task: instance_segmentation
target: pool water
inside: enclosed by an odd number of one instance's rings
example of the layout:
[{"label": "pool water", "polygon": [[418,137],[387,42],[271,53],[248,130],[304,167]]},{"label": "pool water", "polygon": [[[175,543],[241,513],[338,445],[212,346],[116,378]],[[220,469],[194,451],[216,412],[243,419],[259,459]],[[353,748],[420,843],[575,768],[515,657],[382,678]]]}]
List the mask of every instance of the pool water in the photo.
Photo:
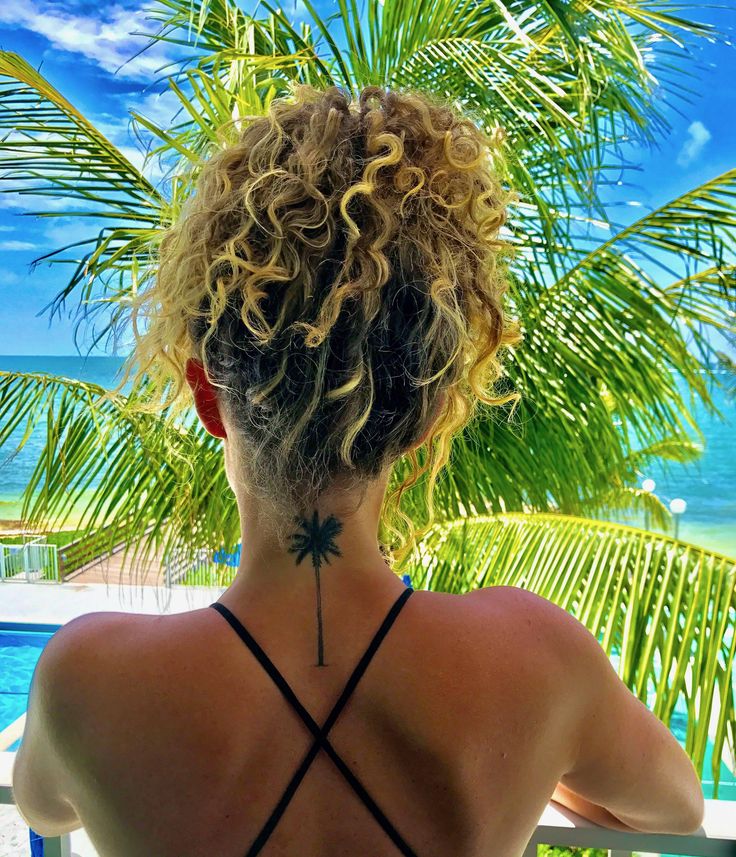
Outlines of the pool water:
[{"label": "pool water", "polygon": [[[27,710],[29,692],[34,669],[43,649],[60,625],[31,625],[0,623],[0,731],[10,725]],[[0,747],[0,751],[16,751],[20,745],[20,738],[9,746]]]}]

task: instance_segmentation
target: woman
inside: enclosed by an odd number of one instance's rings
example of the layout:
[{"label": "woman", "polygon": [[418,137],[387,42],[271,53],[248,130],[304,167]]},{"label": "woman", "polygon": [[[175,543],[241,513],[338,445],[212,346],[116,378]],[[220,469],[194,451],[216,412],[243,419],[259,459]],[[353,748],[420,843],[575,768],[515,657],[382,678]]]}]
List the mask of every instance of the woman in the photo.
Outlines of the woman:
[{"label": "woman", "polygon": [[[278,100],[203,168],[192,203],[163,241],[157,282],[135,309],[149,318],[146,332],[136,333],[139,370],[173,383],[173,404],[189,389],[205,430],[223,440],[225,467],[240,513],[243,550],[235,581],[210,608],[164,617],[90,614],[64,627],[44,654],[54,706],[59,785],[43,816],[33,805],[31,748],[16,769],[16,797],[28,819],[59,830],[83,823],[102,857],[368,856],[519,857],[550,797],[612,828],[686,833],[700,827],[704,800],[694,768],[672,735],[621,683],[594,637],[566,612],[529,592],[501,586],[457,596],[406,589],[391,564],[406,556],[415,534],[397,509],[402,491],[425,473],[429,499],[453,437],[470,419],[478,402],[502,405],[514,396],[494,396],[501,350],[518,342],[518,329],[502,312],[504,243],[498,238],[508,200],[496,172],[498,145],[453,109],[425,95],[368,87],[355,102],[336,87],[323,92],[299,86],[293,98]],[[406,453],[412,470],[387,498],[391,467]]]}]

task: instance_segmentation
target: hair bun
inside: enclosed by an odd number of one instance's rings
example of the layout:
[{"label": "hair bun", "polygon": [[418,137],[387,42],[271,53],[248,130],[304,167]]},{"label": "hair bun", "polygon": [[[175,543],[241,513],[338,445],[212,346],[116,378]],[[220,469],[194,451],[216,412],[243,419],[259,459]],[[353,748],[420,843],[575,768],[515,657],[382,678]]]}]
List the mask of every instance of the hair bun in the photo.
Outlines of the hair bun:
[{"label": "hair bun", "polygon": [[289,517],[295,508],[308,507],[335,479],[371,480],[426,437],[427,455],[410,457],[413,471],[398,492],[429,471],[428,492],[448,459],[452,437],[469,421],[479,401],[495,405],[514,397],[494,397],[494,384],[501,374],[498,350],[519,340],[517,327],[505,318],[501,300],[507,284],[504,256],[508,248],[499,235],[510,194],[503,186],[490,155],[496,143],[451,105],[432,95],[368,85],[356,96],[335,85],[323,91],[299,83],[290,97],[273,99],[266,114],[246,124],[237,142],[217,152],[205,165],[180,219],[164,235],[156,281],[134,305],[134,316],[148,308],[148,325],[134,325],[137,363],[165,387],[174,374],[173,396],[188,405],[183,384],[186,359],[197,356],[218,385],[218,393],[243,454],[243,475],[253,492]]}]

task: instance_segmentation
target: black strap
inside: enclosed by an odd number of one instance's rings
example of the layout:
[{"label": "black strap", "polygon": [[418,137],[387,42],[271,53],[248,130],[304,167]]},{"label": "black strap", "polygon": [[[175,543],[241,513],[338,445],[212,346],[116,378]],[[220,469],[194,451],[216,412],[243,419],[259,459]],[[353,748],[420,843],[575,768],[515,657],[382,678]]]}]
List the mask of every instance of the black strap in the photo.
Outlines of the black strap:
[{"label": "black strap", "polygon": [[408,586],[391,608],[347,682],[344,689],[321,729],[300,702],[287,682],[254,638],[226,606],[218,602],[210,605],[226,619],[250,650],[315,737],[314,741],[263,828],[247,853],[246,857],[256,857],[276,826],[320,749],[326,752],[383,829],[405,857],[416,857],[415,853],[402,838],[359,780],[348,767],[329,742],[327,736],[402,608],[414,590]]}]

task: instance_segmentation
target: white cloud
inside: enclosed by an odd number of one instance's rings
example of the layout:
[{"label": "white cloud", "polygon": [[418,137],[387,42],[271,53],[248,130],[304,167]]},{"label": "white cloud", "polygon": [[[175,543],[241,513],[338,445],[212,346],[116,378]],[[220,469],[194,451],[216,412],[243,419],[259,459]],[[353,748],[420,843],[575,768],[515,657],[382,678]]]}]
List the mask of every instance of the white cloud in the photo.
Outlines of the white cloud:
[{"label": "white cloud", "polygon": [[8,286],[17,284],[20,280],[19,275],[11,271],[7,270],[0,270],[0,286]]},{"label": "white cloud", "polygon": [[29,30],[43,36],[57,49],[85,56],[106,71],[127,78],[146,80],[169,59],[165,44],[159,43],[130,60],[146,42],[142,36],[131,36],[132,32],[144,32],[152,30],[143,9],[127,9],[117,4],[99,6],[100,16],[72,14],[46,0],[15,0],[8,3],[0,3],[0,23]]},{"label": "white cloud", "polygon": [[[82,218],[73,218],[59,217],[47,222],[44,232],[44,245],[49,249],[65,246],[76,242],[96,237],[100,228],[99,222],[86,217]],[[71,250],[72,255],[76,249],[80,253],[89,249],[87,246]]]},{"label": "white cloud", "polygon": [[37,245],[33,243],[15,240],[8,240],[6,241],[0,241],[0,250],[5,251],[19,251],[37,249]]},{"label": "white cloud", "polygon": [[66,210],[81,210],[93,208],[93,204],[71,198],[54,197],[43,195],[24,194],[9,192],[5,192],[0,197],[0,209],[18,209],[24,212],[33,212],[38,211],[42,212]]},{"label": "white cloud", "polygon": [[692,122],[688,128],[688,138],[683,145],[677,158],[677,164],[682,167],[690,165],[700,154],[712,136],[710,132],[704,124],[698,120]]},{"label": "white cloud", "polygon": [[182,103],[172,90],[167,89],[160,93],[150,92],[138,100],[131,106],[135,111],[159,126],[166,128],[171,125],[176,114],[182,110]]},{"label": "white cloud", "polygon": [[4,225],[0,225],[0,232],[10,232],[15,231],[15,227],[11,226]]}]

